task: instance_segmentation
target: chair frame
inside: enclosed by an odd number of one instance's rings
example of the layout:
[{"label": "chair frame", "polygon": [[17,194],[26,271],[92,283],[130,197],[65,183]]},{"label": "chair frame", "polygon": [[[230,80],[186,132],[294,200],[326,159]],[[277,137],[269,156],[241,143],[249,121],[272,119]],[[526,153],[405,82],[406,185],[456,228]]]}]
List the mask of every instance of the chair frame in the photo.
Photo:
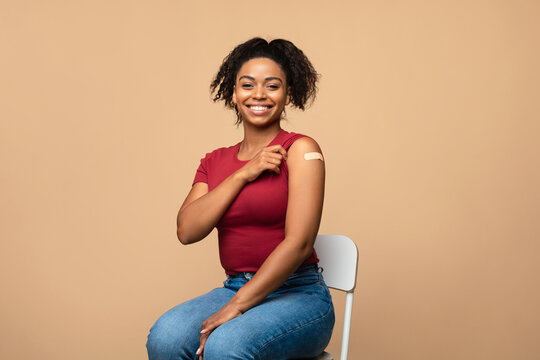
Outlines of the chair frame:
[{"label": "chair frame", "polygon": [[[340,356],[339,360],[347,360],[352,316],[352,312],[358,262],[358,251],[354,242],[348,237],[341,235],[318,235],[316,239],[314,247],[319,257],[319,264],[323,270],[323,277],[328,287],[338,290],[346,292],[346,296],[343,329]],[[328,353],[324,353],[316,359],[328,359]]]}]

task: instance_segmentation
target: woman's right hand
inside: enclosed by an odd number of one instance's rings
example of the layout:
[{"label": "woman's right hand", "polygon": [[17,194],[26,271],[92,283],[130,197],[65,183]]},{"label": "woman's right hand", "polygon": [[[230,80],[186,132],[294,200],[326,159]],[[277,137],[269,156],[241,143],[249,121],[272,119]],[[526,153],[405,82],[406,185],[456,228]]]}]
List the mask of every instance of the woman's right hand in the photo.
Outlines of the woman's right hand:
[{"label": "woman's right hand", "polygon": [[287,160],[287,151],[280,145],[274,145],[262,149],[245,165],[237,171],[237,174],[242,176],[247,182],[253,182],[262,172],[268,170],[280,175],[280,167],[283,160]]},{"label": "woman's right hand", "polygon": [[208,235],[220,220],[225,212],[241,190],[247,183],[255,180],[262,172],[267,170],[279,174],[282,161],[287,159],[287,151],[280,145],[274,145],[262,149],[248,162],[240,169],[223,181],[210,192],[206,183],[197,183],[195,184],[182,205],[177,216],[177,236],[181,243],[186,244],[190,244],[199,241]]}]

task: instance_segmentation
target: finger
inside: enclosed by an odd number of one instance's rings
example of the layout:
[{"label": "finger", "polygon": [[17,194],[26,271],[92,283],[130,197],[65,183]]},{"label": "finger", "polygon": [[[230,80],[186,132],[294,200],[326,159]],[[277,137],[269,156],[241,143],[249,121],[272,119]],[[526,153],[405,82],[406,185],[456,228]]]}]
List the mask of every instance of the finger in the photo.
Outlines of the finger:
[{"label": "finger", "polygon": [[260,160],[262,160],[261,165],[262,166],[264,170],[268,170],[273,171],[276,167],[278,168],[280,167],[282,163],[282,159],[272,158],[267,158],[263,159]]},{"label": "finger", "polygon": [[206,333],[202,335],[201,335],[200,339],[200,343],[199,347],[196,352],[196,356],[197,355],[202,357],[204,351],[204,347],[206,342],[209,335],[210,334]]},{"label": "finger", "polygon": [[264,161],[265,162],[273,162],[276,160],[278,160],[280,162],[284,159],[283,155],[280,154],[282,153],[278,153],[265,151],[265,152],[260,155],[260,160]]},{"label": "finger", "polygon": [[281,161],[284,157],[281,153],[271,152],[266,152],[263,156],[268,158],[277,159]]},{"label": "finger", "polygon": [[268,157],[261,157],[258,162],[258,164],[260,171],[270,170],[271,172],[277,166],[278,168],[281,164],[281,160],[276,158]]},{"label": "finger", "polygon": [[203,351],[206,340],[210,332],[210,330],[205,328],[202,329],[200,333],[201,334],[200,339],[200,343],[199,347],[196,351],[196,355],[201,355]]},{"label": "finger", "polygon": [[264,171],[266,170],[274,172],[278,174],[280,173],[280,166],[282,161],[280,159],[272,158],[261,158],[260,161],[261,170]]},{"label": "finger", "polygon": [[282,160],[279,158],[271,158],[273,157],[266,159],[266,162],[270,164],[272,167],[277,166],[279,167],[281,164]]},{"label": "finger", "polygon": [[287,151],[280,145],[275,145],[265,148],[273,152],[277,152],[281,154],[286,160],[287,156]]},{"label": "finger", "polygon": [[286,157],[280,152],[270,152],[266,151],[268,152],[263,153],[261,157],[264,158],[268,159],[270,158],[280,160],[278,161],[286,160]]}]

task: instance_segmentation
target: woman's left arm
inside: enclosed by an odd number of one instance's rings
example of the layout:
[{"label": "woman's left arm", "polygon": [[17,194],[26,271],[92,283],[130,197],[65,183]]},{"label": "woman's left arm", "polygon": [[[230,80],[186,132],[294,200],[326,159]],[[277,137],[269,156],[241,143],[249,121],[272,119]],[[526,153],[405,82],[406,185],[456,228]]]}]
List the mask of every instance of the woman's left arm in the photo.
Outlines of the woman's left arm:
[{"label": "woman's left arm", "polygon": [[285,238],[268,257],[250,281],[243,286],[229,302],[219,311],[207,319],[202,325],[200,354],[201,353],[207,338],[216,327],[238,316],[258,304],[267,296],[279,287],[312,253],[315,239],[317,235],[321,219],[324,195],[325,171],[324,162],[318,159],[306,160],[304,154],[312,152],[321,153],[321,149],[313,139],[305,137],[295,141],[288,151],[287,165],[289,174],[288,182],[289,190],[285,229]]},{"label": "woman's left arm", "polygon": [[312,253],[314,242],[318,232],[322,213],[324,193],[325,171],[324,162],[318,159],[306,160],[304,154],[314,152],[321,153],[321,149],[313,139],[305,137],[295,141],[289,150],[287,163],[289,175],[289,191],[285,229],[285,238],[274,250],[249,282],[239,290],[231,302],[236,303],[240,310],[244,312],[256,305],[281,285]]}]

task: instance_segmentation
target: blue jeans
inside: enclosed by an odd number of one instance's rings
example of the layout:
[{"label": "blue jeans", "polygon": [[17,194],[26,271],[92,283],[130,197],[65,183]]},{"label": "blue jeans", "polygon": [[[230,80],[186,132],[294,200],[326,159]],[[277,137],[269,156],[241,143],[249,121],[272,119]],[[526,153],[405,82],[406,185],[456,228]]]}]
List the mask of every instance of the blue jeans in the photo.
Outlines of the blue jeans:
[{"label": "blue jeans", "polygon": [[[258,305],[247,311],[242,315],[220,326],[213,331],[206,342],[204,353],[204,360],[249,360],[273,360],[315,357],[324,350],[330,339],[335,319],[334,310],[330,294],[316,264],[302,267],[285,281],[282,286],[267,297]],[[243,273],[228,277],[222,288],[217,288],[206,294],[176,306],[162,315],[152,327],[148,336],[147,347],[149,360],[195,360],[199,358],[194,354],[199,345],[200,333],[202,322],[221,308],[235,295],[237,291],[251,279],[254,273]]]}]

